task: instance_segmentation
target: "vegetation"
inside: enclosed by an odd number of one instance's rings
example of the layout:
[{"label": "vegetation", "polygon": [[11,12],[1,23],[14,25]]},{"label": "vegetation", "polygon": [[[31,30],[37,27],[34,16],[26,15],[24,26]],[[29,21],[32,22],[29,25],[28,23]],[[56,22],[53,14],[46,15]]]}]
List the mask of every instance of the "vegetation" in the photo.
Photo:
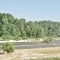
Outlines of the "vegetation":
[{"label": "vegetation", "polygon": [[36,59],[26,59],[29,60],[60,60],[60,58],[39,58],[41,59],[38,58]]},{"label": "vegetation", "polygon": [[46,37],[43,42],[48,44],[54,40],[54,38],[52,37]]},{"label": "vegetation", "polygon": [[35,22],[31,21],[29,21],[25,22],[27,21],[23,18],[19,19],[13,17],[11,14],[7,13],[8,14],[4,13],[0,13],[0,37],[2,37],[2,39],[7,40],[12,39],[16,40],[15,39],[17,40],[31,38],[36,38],[49,37],[60,37],[60,23],[59,22],[47,21],[33,21]]},{"label": "vegetation", "polygon": [[8,53],[14,52],[15,48],[13,44],[11,43],[5,43],[2,47],[2,49]]}]

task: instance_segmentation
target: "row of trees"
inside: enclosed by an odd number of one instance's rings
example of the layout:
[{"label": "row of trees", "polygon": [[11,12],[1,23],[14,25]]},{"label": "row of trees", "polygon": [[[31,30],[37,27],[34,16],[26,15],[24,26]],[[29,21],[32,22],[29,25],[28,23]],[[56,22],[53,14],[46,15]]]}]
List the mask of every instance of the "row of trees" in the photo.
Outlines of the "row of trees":
[{"label": "row of trees", "polygon": [[23,39],[30,38],[34,38],[47,37],[45,36],[53,37],[51,36],[56,37],[60,37],[60,23],[59,22],[45,21],[33,21],[35,22],[31,21],[29,21],[25,22],[27,21],[23,18],[19,19],[13,17],[11,14],[7,13],[8,14],[4,13],[0,13],[0,37],[2,37],[4,39],[16,39],[14,40],[19,39]]}]

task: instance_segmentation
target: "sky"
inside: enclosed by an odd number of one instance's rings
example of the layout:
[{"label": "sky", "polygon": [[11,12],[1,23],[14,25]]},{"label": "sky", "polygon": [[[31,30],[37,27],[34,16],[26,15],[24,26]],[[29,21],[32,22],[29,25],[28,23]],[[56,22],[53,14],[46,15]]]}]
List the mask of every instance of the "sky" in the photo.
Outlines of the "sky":
[{"label": "sky", "polygon": [[35,21],[48,20],[60,22],[60,0],[0,0],[0,13],[8,13],[12,14],[15,18],[20,18],[18,19],[23,18],[24,18],[28,21]]}]

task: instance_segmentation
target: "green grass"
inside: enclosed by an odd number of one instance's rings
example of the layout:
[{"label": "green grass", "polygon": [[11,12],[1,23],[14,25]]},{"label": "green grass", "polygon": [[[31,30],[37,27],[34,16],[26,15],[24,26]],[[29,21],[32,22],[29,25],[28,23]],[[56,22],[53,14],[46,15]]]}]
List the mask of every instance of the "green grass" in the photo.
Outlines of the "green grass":
[{"label": "green grass", "polygon": [[29,60],[60,60],[60,58],[38,58],[36,59],[26,59]]}]

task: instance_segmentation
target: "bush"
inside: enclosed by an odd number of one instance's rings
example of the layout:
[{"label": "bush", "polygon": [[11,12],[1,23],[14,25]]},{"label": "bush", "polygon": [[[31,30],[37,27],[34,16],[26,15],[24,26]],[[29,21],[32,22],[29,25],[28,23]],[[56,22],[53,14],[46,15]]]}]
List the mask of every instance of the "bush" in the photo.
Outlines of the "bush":
[{"label": "bush", "polygon": [[5,40],[9,40],[14,39],[14,36],[8,35],[2,35],[2,39]]},{"label": "bush", "polygon": [[48,37],[43,41],[48,44],[54,40],[53,37]]},{"label": "bush", "polygon": [[5,51],[9,53],[14,52],[15,48],[13,44],[12,43],[8,43],[8,42],[4,44],[3,43],[2,49]]},{"label": "bush", "polygon": [[7,40],[9,39],[9,36],[7,35],[2,35],[2,39]]}]

